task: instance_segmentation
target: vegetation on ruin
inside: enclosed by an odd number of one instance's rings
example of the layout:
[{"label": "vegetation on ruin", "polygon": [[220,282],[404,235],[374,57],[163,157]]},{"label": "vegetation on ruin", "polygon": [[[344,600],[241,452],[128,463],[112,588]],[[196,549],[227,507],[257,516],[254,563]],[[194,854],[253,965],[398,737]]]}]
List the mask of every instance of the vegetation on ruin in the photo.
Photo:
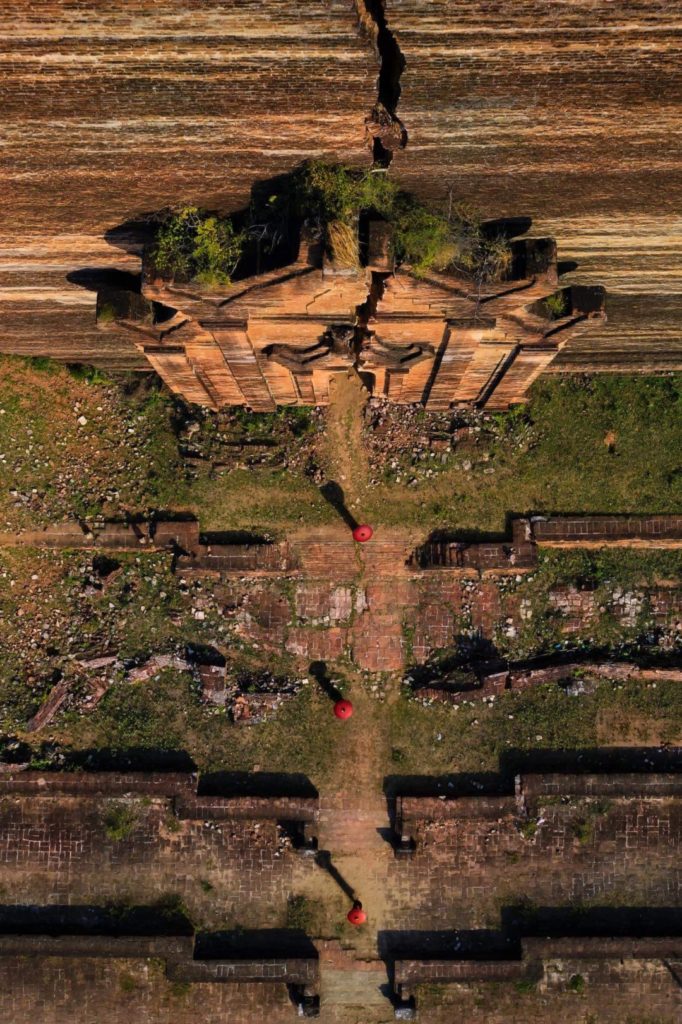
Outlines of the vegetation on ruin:
[{"label": "vegetation on ruin", "polygon": [[137,808],[130,804],[112,801],[106,807],[104,813],[104,824],[107,837],[115,842],[119,842],[130,837],[133,832],[138,820]]},{"label": "vegetation on ruin", "polygon": [[241,257],[245,238],[244,233],[236,230],[230,218],[223,218],[194,206],[185,206],[176,211],[168,211],[163,217],[157,230],[152,255],[156,268],[162,273],[174,278],[191,279],[210,287],[229,284]]},{"label": "vegetation on ruin", "polygon": [[468,205],[449,202],[444,211],[430,210],[405,191],[386,173],[372,169],[361,171],[317,161],[309,161],[294,175],[283,193],[271,196],[269,202],[281,221],[283,208],[296,214],[298,218],[324,225],[334,222],[353,224],[359,213],[375,215],[391,223],[394,229],[393,252],[396,262],[409,264],[415,273],[422,275],[431,270],[457,270],[468,273],[482,281],[498,278],[510,265],[511,253],[505,240],[498,237],[488,237],[482,229],[480,215]]},{"label": "vegetation on ruin", "polygon": [[393,254],[397,264],[408,263],[416,274],[452,270],[471,275],[479,283],[498,278],[510,267],[511,251],[505,238],[485,233],[479,213],[467,204],[449,201],[442,211],[428,209],[384,172],[371,169],[363,171],[312,160],[281,180],[277,190],[268,195],[256,194],[246,214],[223,217],[191,205],[162,213],[151,253],[156,268],[164,275],[196,281],[211,287],[229,283],[242,258],[250,267],[249,255],[255,246],[259,252],[291,251],[292,239],[304,224],[324,237],[338,264],[350,268],[360,265],[357,244],[357,217],[369,213],[394,225]]},{"label": "vegetation on ruin", "polygon": [[542,300],[541,304],[544,308],[545,315],[550,319],[555,320],[565,316],[567,311],[567,305],[566,298],[563,291],[558,291]]},{"label": "vegetation on ruin", "polygon": [[586,751],[605,746],[617,747],[675,745],[682,742],[682,696],[679,685],[673,682],[645,683],[629,681],[615,684],[608,682],[598,684],[593,693],[572,696],[557,685],[543,685],[524,692],[505,694],[491,703],[478,702],[458,709],[440,704],[424,707],[410,700],[400,701],[391,706],[391,740],[394,749],[400,752],[399,774],[454,773],[496,771],[501,765],[510,767],[531,763],[533,753],[549,750]]}]

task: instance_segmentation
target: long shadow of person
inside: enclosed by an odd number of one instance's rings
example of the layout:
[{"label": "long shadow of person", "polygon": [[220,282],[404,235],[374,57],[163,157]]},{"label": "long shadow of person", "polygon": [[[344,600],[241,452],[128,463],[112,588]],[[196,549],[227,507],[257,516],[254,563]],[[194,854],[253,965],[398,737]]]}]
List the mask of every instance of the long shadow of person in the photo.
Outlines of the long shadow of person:
[{"label": "long shadow of person", "polygon": [[358,522],[353,516],[346,505],[344,492],[340,485],[334,481],[328,481],[320,487],[320,492],[323,497],[333,508],[351,530],[353,530],[358,526]]},{"label": "long shadow of person", "polygon": [[340,873],[337,868],[333,865],[330,852],[326,850],[319,850],[315,857],[315,863],[326,872],[353,903],[357,898],[355,891],[352,887]]},{"label": "long shadow of person", "polygon": [[309,671],[320,687],[329,699],[335,704],[342,699],[342,695],[329,678],[327,671],[327,667],[325,661],[313,661],[309,667]]}]

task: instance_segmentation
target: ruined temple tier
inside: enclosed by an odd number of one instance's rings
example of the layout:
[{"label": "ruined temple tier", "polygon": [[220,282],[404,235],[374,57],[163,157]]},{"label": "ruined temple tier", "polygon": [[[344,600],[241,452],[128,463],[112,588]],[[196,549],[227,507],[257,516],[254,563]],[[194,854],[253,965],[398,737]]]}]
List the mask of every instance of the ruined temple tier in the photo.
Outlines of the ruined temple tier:
[{"label": "ruined temple tier", "polygon": [[303,235],[295,262],[217,289],[160,278],[148,255],[144,261],[141,293],[105,288],[98,293],[98,324],[102,330],[126,330],[170,389],[187,401],[215,410],[242,405],[254,411],[270,411],[281,405],[326,405],[332,376],[355,366],[371,394],[399,403],[420,403],[433,411],[466,404],[500,411],[525,400],[530,386],[569,341],[592,323],[604,321],[604,288],[573,285],[560,288],[554,239],[522,237],[511,242],[512,262],[506,279],[479,287],[466,277],[433,272],[417,277],[408,266],[393,267],[387,224],[372,220],[367,229],[365,265],[350,269],[338,265],[322,245]]}]

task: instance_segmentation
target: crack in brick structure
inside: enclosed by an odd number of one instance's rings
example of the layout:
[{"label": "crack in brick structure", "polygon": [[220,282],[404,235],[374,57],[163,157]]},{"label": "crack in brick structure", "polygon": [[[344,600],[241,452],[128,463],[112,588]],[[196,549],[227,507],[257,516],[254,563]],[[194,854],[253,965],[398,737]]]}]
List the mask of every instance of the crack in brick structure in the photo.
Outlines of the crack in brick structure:
[{"label": "crack in brick structure", "polygon": [[[368,229],[366,267],[350,270],[329,258],[324,247],[303,233],[295,263],[215,289],[160,277],[148,253],[144,262],[142,294],[111,288],[101,289],[98,296],[99,327],[106,332],[125,330],[171,390],[186,400],[215,410],[241,404],[255,411],[272,411],[279,405],[328,405],[331,377],[354,366],[370,392],[400,403],[421,403],[431,410],[446,409],[456,403],[501,410],[524,400],[531,385],[572,338],[604,318],[604,289],[573,285],[560,290],[555,240],[526,238],[512,241],[512,267],[506,280],[478,287],[467,277],[433,272],[417,277],[408,266],[394,268],[385,223],[372,220]],[[555,320],[543,308],[542,300],[556,294],[560,296],[563,313]]]}]

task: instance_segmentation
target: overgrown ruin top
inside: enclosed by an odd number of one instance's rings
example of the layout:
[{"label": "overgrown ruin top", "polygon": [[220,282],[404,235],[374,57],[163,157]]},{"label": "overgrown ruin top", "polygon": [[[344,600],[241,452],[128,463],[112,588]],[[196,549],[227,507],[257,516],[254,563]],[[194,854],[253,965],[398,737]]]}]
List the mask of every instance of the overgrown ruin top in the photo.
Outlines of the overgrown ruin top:
[{"label": "overgrown ruin top", "polygon": [[159,273],[149,253],[145,259],[141,294],[104,288],[98,294],[98,323],[103,330],[125,329],[171,390],[188,401],[216,410],[241,404],[255,411],[273,410],[280,405],[326,405],[332,375],[355,367],[370,393],[401,403],[423,403],[428,409],[446,409],[456,403],[502,410],[525,399],[529,388],[571,338],[595,322],[605,320],[603,287],[560,286],[555,243],[551,238],[521,238],[510,242],[510,265],[501,280],[481,284],[468,276],[431,270],[417,274],[409,264],[396,267],[390,245],[391,225],[379,219],[365,225],[362,265],[348,267],[327,245],[303,232],[297,257],[289,265],[222,286],[173,281]]}]

